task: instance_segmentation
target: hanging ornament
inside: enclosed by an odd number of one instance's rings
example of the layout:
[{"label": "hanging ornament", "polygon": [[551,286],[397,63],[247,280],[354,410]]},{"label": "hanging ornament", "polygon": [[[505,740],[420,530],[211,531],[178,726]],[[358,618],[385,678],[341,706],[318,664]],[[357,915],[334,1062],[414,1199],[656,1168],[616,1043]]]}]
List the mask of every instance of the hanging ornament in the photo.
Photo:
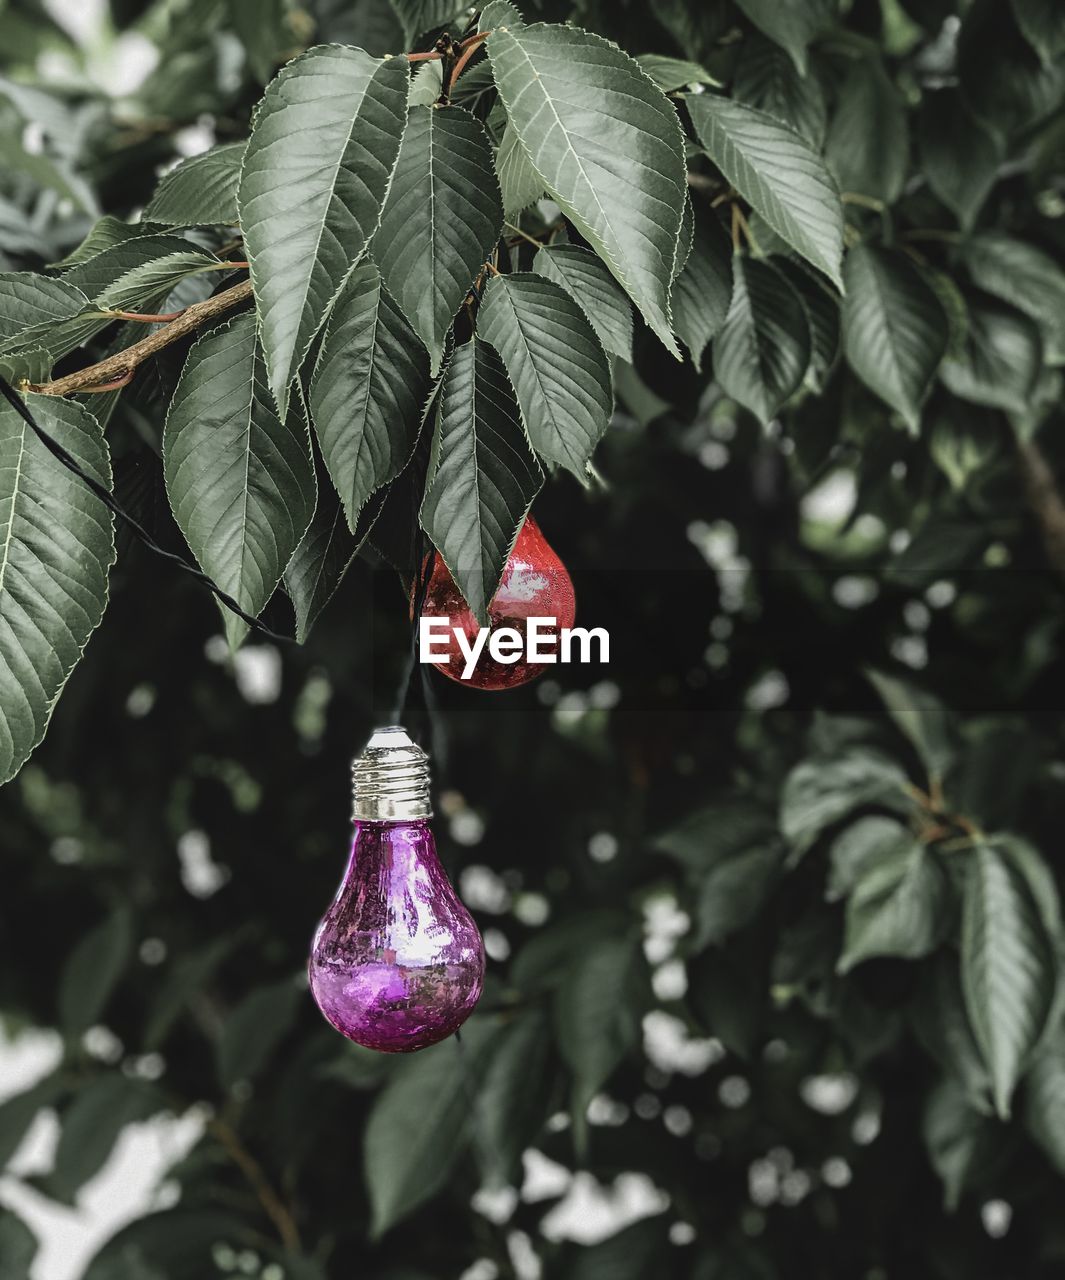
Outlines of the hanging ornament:
[{"label": "hanging ornament", "polygon": [[[544,537],[531,514],[525,520],[507,560],[499,586],[488,608],[490,630],[509,627],[525,635],[527,618],[552,618],[551,634],[573,626],[575,618],[575,592],[566,567]],[[465,685],[484,690],[504,690],[522,685],[542,674],[547,664],[530,661],[523,655],[509,665],[492,658],[486,643],[468,680],[462,677],[468,661],[453,630],[459,627],[470,643],[481,629],[441,557],[432,553],[436,557],[422,608],[422,617],[448,619],[447,659],[432,664],[445,675]]]},{"label": "hanging ornament", "polygon": [[485,963],[483,943],[476,924],[458,898],[439,861],[430,825],[429,760],[401,727],[378,729],[353,765],[354,801],[354,837],[345,877],[314,938],[309,965],[310,989],[323,1015],[340,1033],[363,1046],[384,1052],[406,1052],[424,1048],[452,1034],[465,1021],[481,996]]}]

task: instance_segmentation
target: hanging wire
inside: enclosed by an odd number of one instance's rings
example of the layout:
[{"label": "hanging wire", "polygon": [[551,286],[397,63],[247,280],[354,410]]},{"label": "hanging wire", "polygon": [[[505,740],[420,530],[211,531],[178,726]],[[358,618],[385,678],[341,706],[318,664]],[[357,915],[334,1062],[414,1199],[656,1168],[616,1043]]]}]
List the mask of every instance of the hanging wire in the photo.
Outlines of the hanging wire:
[{"label": "hanging wire", "polygon": [[152,553],[176,565],[210,591],[224,607],[247,624],[254,632],[277,643],[294,645],[294,638],[274,631],[246,612],[235,599],[215,583],[213,579],[184,557],[162,547],[148,532],[138,520],[116,501],[111,492],[94,477],[86,472],[72,455],[38,423],[25,401],[0,374],[0,392],[34,433],[44,447],[96,495],[116,518],[122,521],[134,536]]}]

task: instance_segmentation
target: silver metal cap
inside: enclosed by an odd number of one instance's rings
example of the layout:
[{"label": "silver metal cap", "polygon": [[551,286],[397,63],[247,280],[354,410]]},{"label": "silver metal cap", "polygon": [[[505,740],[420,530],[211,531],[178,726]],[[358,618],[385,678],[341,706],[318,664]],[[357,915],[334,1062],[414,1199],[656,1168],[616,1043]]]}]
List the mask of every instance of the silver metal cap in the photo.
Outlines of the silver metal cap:
[{"label": "silver metal cap", "polygon": [[405,821],[431,817],[429,757],[400,726],[388,726],[375,731],[361,755],[352,764],[353,790],[353,819],[357,821]]}]

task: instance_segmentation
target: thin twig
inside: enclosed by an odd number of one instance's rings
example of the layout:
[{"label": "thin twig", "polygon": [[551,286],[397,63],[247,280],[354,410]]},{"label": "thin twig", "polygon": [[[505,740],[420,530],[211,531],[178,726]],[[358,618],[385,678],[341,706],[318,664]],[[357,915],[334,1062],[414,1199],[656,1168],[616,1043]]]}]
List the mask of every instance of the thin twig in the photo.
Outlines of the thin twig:
[{"label": "thin twig", "polygon": [[858,193],[850,192],[843,192],[840,198],[843,204],[863,207],[878,213],[883,213],[886,207],[885,202],[881,200]]},{"label": "thin twig", "polygon": [[215,318],[253,298],[252,281],[247,280],[224,292],[190,307],[176,320],[137,343],[95,364],[56,380],[41,384],[21,383],[21,389],[44,395],[61,396],[71,395],[130,375],[142,363],[166,347],[184,338]]},{"label": "thin twig", "polygon": [[505,228],[509,229],[515,233],[520,237],[538,248],[544,248],[545,246],[543,242],[528,234],[519,227],[509,223],[504,223]]},{"label": "thin twig", "polygon": [[451,76],[450,85],[452,89],[467,65],[489,33],[484,31],[464,42],[458,47],[465,49],[456,62]]},{"label": "thin twig", "polygon": [[261,1166],[243,1145],[235,1131],[224,1120],[214,1117],[208,1123],[208,1128],[240,1170],[257,1197],[263,1209],[274,1225],[285,1249],[295,1253],[301,1252],[300,1232],[288,1207],[271,1185]]},{"label": "thin twig", "polygon": [[122,389],[132,381],[134,374],[134,370],[130,369],[125,375],[108,383],[87,386],[82,389],[81,394],[103,394]]},{"label": "thin twig", "polygon": [[441,60],[442,55],[438,52],[413,53],[407,53],[406,56],[409,62],[417,62],[437,60]]},{"label": "thin twig", "polygon": [[176,312],[163,314],[140,313],[122,310],[108,311],[107,314],[115,318],[133,322],[150,323],[170,323],[180,318],[188,308],[184,308]]}]

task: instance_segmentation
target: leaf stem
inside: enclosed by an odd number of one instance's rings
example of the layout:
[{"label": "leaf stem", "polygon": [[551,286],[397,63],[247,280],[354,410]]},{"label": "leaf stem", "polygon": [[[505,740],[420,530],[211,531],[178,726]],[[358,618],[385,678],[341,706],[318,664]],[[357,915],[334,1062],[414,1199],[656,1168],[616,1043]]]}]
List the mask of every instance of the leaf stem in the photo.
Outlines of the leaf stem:
[{"label": "leaf stem", "polygon": [[739,227],[743,234],[751,251],[756,255],[760,255],[760,250],[749,224],[745,216],[738,206],[734,204],[733,208]]},{"label": "leaf stem", "polygon": [[97,363],[59,379],[41,384],[20,383],[20,389],[44,395],[65,396],[82,392],[132,375],[138,366],[161,350],[187,336],[215,318],[252,299],[253,291],[251,280],[247,280],[224,292],[186,309],[179,318],[135,344]]}]

